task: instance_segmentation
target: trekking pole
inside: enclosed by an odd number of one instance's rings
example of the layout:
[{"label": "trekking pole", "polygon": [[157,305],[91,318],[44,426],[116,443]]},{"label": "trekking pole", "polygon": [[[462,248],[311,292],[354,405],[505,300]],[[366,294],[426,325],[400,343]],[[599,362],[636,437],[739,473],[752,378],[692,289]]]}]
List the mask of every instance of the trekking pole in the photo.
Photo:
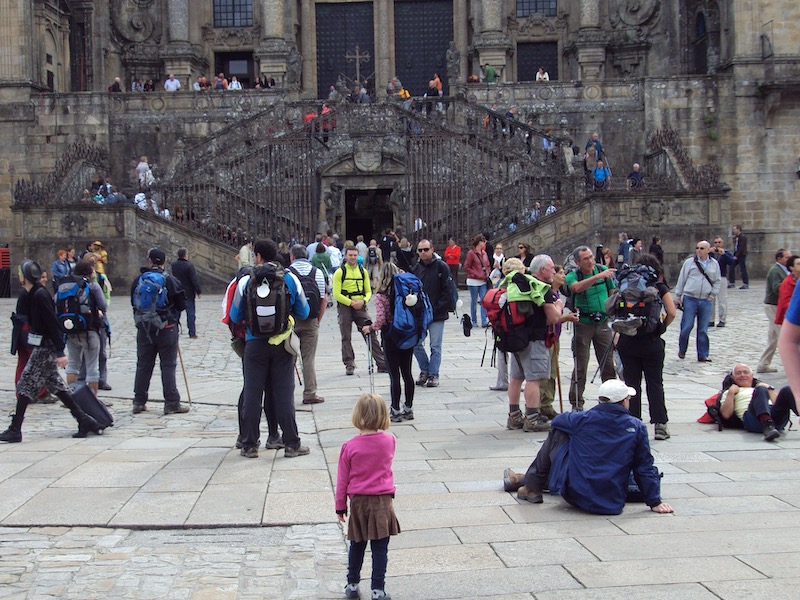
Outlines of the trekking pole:
[{"label": "trekking pole", "polygon": [[[370,387],[370,392],[374,393],[375,389],[374,384],[373,355],[372,348],[372,333],[364,336],[366,342],[368,354],[368,371]],[[365,321],[365,325],[371,326],[372,324],[371,320]]]},{"label": "trekking pole", "polygon": [[609,344],[604,352],[597,369],[595,373],[590,382],[590,383],[594,383],[597,376],[600,372],[608,358],[610,354],[613,350],[615,346],[612,335],[612,340],[610,344]]},{"label": "trekking pole", "polygon": [[556,364],[556,381],[558,394],[559,398],[560,412],[564,413],[563,412],[563,400],[561,383],[560,376],[560,366],[558,360],[559,355],[560,351],[560,343],[557,339],[555,346],[554,356]]},{"label": "trekking pole", "polygon": [[190,407],[192,405],[192,401],[189,387],[188,380],[181,349],[179,341],[177,345],[178,355],[183,374],[187,395]]}]

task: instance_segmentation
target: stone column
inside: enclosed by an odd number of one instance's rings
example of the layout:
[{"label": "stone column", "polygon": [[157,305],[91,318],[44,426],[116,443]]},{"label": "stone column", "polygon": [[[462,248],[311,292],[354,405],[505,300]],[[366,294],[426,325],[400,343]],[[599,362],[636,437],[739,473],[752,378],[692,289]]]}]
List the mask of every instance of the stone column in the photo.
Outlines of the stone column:
[{"label": "stone column", "polygon": [[316,27],[315,6],[313,0],[302,0],[300,11],[299,19],[301,30],[301,42],[303,58],[303,64],[302,87],[305,92],[312,92],[316,98],[316,82],[317,78],[316,55]]},{"label": "stone column", "polygon": [[481,32],[473,46],[477,52],[480,65],[490,64],[496,69],[499,83],[505,81],[506,73],[506,64],[512,48],[511,41],[504,30],[503,19],[505,8],[505,2],[498,0],[481,0],[482,17]]},{"label": "stone column", "polygon": [[285,19],[285,7],[284,0],[258,0],[259,16],[259,21],[261,25],[261,42],[254,54],[260,65],[260,72],[269,74],[274,78],[278,86],[283,86],[285,83],[287,67],[287,59],[290,48],[284,37]]},{"label": "stone column", "polygon": [[[173,73],[180,82],[183,90],[190,90],[192,83],[192,51],[189,34],[189,0],[168,0],[167,5],[168,31],[168,44],[164,54],[164,64],[166,73]],[[128,87],[130,82],[125,82]]]},{"label": "stone column", "polygon": [[580,0],[579,29],[576,45],[577,49],[577,59],[580,66],[580,80],[585,81],[598,80],[602,77],[606,56],[606,34],[601,29],[599,4],[598,0]]},{"label": "stone column", "polygon": [[[0,36],[3,52],[0,52],[0,82],[7,83],[12,86],[24,84],[29,87],[34,71],[32,57],[36,55],[33,45],[33,28],[32,3],[26,2],[1,2],[0,7]],[[11,87],[0,86],[0,100],[20,100],[20,91]]]},{"label": "stone column", "polygon": [[394,1],[374,2],[374,34],[375,46],[374,50],[375,80],[375,94],[380,97],[387,97],[386,84],[395,76],[394,69],[394,15],[393,11]]}]

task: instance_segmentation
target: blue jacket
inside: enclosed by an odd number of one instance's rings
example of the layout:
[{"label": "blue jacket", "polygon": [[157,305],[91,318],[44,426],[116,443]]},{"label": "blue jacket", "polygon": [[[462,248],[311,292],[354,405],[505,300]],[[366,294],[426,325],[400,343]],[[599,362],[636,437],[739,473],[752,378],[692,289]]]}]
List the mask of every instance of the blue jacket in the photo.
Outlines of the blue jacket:
[{"label": "blue jacket", "polygon": [[[304,320],[308,318],[309,312],[309,307],[304,293],[298,293],[298,289],[302,289],[299,281],[290,271],[284,271],[284,278],[287,288],[290,294],[291,310],[291,314],[298,320]],[[246,321],[246,293],[247,285],[251,276],[249,274],[242,277],[239,281],[229,311],[229,317],[232,322],[237,323],[242,323]],[[261,339],[253,336],[248,326],[247,331],[246,340]]]},{"label": "blue jacket", "polygon": [[731,267],[731,268],[736,264],[736,260],[731,252],[726,250],[722,255],[712,253],[708,254],[713,258],[719,263],[720,273],[720,277],[727,277],[728,268]]},{"label": "blue jacket", "polygon": [[554,418],[551,426],[570,435],[569,443],[563,445],[554,453],[549,478],[549,487],[551,494],[560,494],[568,502],[588,512],[599,514],[621,514],[625,503],[629,476],[632,470],[634,477],[650,507],[660,504],[660,479],[650,451],[647,430],[642,421],[634,417],[620,404],[601,403],[590,410],[583,412],[562,413]]}]

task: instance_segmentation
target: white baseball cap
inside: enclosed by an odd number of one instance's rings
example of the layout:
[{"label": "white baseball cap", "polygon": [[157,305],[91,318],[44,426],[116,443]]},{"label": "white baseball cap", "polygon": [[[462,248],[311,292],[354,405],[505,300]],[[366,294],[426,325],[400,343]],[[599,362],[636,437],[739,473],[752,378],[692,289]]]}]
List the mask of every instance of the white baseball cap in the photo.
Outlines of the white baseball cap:
[{"label": "white baseball cap", "polygon": [[598,398],[600,403],[618,403],[631,396],[635,395],[636,391],[632,388],[627,386],[624,382],[618,379],[611,379],[602,383],[598,391]]}]

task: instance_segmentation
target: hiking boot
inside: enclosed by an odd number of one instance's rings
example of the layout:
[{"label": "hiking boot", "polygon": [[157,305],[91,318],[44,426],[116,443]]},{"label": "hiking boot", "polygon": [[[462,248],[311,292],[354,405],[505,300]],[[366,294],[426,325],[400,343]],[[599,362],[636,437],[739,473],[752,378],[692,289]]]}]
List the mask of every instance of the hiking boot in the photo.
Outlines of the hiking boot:
[{"label": "hiking boot", "polygon": [[757,373],[775,373],[779,370],[777,368],[769,366],[764,366],[766,367],[758,367],[757,369]]},{"label": "hiking boot", "polygon": [[522,429],[524,425],[525,419],[524,415],[522,414],[521,410],[516,410],[508,413],[507,424],[507,429],[513,430]]},{"label": "hiking boot", "polygon": [[135,415],[148,410],[146,404],[142,403],[133,403],[133,408],[132,413]]},{"label": "hiking boot", "polygon": [[548,418],[540,413],[534,413],[536,414],[524,416],[523,432],[534,432],[549,431],[551,427],[551,423]]},{"label": "hiking boot", "polygon": [[427,382],[428,378],[428,377],[427,373],[423,372],[421,372],[418,379],[417,378],[416,385],[419,386],[425,386]]},{"label": "hiking boot", "polygon": [[745,284],[739,287],[740,290],[745,290],[749,289],[749,285],[747,284]]},{"label": "hiking boot", "polygon": [[438,376],[430,376],[427,378],[426,387],[427,387],[431,388],[440,386],[439,385],[439,380]]},{"label": "hiking boot", "polygon": [[543,504],[543,496],[541,491],[534,490],[530,490],[525,486],[523,486],[518,489],[517,496],[518,500],[523,500],[531,503],[538,504]]},{"label": "hiking boot", "polygon": [[666,423],[655,423],[655,431],[654,440],[666,440],[671,437]]},{"label": "hiking boot", "polygon": [[402,418],[405,422],[406,421],[414,420],[414,413],[412,408],[406,405],[404,405],[402,411]]},{"label": "hiking boot", "polygon": [[581,403],[573,404],[571,408],[572,412],[580,412],[584,411],[584,402],[579,402]]},{"label": "hiking boot", "polygon": [[503,477],[504,491],[511,492],[519,490],[523,483],[524,476],[516,473],[509,468],[504,470]]},{"label": "hiking boot", "polygon": [[164,415],[175,414],[179,414],[188,413],[190,409],[188,406],[180,404],[180,402],[172,404],[164,404]]},{"label": "hiking boot", "polygon": [[100,390],[108,391],[112,391],[112,386],[105,382],[100,382],[98,386]]},{"label": "hiking boot", "polygon": [[540,407],[539,412],[546,417],[551,420],[556,417],[559,413],[554,410],[552,406]]},{"label": "hiking boot", "polygon": [[102,434],[103,430],[94,418],[84,412],[77,417],[78,425],[78,431],[71,437],[76,438],[86,438],[90,432],[100,435]]},{"label": "hiking boot", "polygon": [[766,421],[762,425],[762,430],[765,441],[772,441],[780,437],[780,432],[775,429],[773,421],[771,419]]},{"label": "hiking boot", "polygon": [[258,458],[258,448],[254,447],[246,447],[241,449],[240,455],[247,458]]},{"label": "hiking boot", "polygon": [[303,398],[302,403],[307,405],[312,404],[317,404],[325,402],[324,398],[320,396],[316,396],[308,398]]},{"label": "hiking boot", "polygon": [[19,425],[15,424],[12,419],[12,424],[4,432],[0,433],[0,442],[15,443],[20,443],[22,439],[21,429]]},{"label": "hiking boot", "polygon": [[346,371],[345,371],[347,376],[351,376],[354,375],[354,367],[352,366],[346,366]]},{"label": "hiking boot", "polygon": [[235,443],[235,449],[242,449],[243,447],[243,445],[240,437],[238,437]]},{"label": "hiking boot", "polygon": [[402,422],[403,420],[403,412],[404,411],[400,410],[395,411],[395,410],[393,407],[390,412],[390,421],[396,423]]},{"label": "hiking boot", "polygon": [[286,447],[284,451],[284,457],[291,458],[310,454],[310,449],[306,446],[301,445],[295,448]]},{"label": "hiking boot", "polygon": [[274,450],[285,448],[285,445],[282,439],[282,436],[269,436],[269,434],[264,448]]},{"label": "hiking boot", "polygon": [[490,386],[489,389],[491,391],[507,391],[509,386],[505,385],[506,386],[501,385],[499,386]]},{"label": "hiking boot", "polygon": [[344,589],[346,599],[347,598],[360,598],[359,589],[359,584],[355,583],[351,583],[346,585]]}]

